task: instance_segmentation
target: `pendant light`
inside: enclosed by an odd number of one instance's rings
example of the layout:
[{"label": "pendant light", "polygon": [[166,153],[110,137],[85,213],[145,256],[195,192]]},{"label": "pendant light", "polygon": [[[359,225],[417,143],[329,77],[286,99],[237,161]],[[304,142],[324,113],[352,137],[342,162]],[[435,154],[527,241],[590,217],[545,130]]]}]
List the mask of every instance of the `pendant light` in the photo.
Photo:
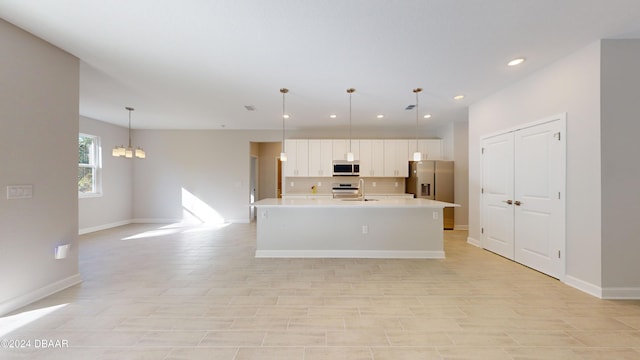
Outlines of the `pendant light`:
[{"label": "pendant light", "polygon": [[280,154],[280,160],[281,162],[285,162],[287,161],[287,157],[285,149],[285,119],[287,118],[285,110],[285,95],[289,90],[286,88],[281,88],[280,91],[282,94],[282,151]]},{"label": "pendant light", "polygon": [[419,94],[422,90],[422,88],[417,88],[412,90],[415,94],[416,98],[416,107],[415,105],[416,113],[416,150],[413,154],[413,161],[421,161],[422,159],[422,155],[420,151],[419,152],[418,135],[419,125],[418,121],[419,115]]},{"label": "pendant light", "polygon": [[355,89],[354,88],[350,88],[346,90],[349,95],[349,142],[348,151],[346,155],[346,160],[350,162],[354,161],[355,159],[354,154],[352,151],[352,146],[351,148],[352,142],[352,95],[355,91]]},{"label": "pendant light", "polygon": [[128,147],[120,146],[116,146],[112,151],[112,156],[117,157],[133,158],[134,156],[142,159],[146,158],[146,154],[144,150],[139,147],[134,150],[131,143],[131,113],[135,109],[131,107],[124,107],[129,113],[129,128],[128,126],[129,138]]}]

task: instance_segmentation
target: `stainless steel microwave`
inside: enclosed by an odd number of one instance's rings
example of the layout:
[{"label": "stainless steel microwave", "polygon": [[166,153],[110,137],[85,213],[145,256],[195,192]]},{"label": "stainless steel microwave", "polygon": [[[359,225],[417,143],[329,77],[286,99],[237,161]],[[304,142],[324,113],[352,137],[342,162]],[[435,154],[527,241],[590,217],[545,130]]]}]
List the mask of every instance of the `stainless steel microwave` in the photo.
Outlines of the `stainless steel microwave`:
[{"label": "stainless steel microwave", "polygon": [[333,176],[359,176],[359,161],[354,161],[350,162],[345,160],[333,160]]}]

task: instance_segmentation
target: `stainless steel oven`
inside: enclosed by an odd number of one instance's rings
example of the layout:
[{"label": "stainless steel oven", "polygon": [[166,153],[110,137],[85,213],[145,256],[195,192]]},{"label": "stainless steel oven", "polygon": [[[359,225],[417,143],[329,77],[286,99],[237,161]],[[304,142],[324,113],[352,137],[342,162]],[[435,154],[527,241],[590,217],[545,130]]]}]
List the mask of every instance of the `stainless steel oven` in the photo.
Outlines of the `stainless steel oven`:
[{"label": "stainless steel oven", "polygon": [[332,189],[333,199],[351,199],[355,198],[357,199],[360,195],[359,183],[334,183]]}]

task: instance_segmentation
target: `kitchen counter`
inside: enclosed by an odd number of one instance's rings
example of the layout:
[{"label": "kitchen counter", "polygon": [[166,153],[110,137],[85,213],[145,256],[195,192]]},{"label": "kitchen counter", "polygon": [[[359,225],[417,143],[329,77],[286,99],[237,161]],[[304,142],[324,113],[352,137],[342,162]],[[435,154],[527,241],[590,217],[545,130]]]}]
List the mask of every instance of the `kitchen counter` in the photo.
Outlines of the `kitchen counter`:
[{"label": "kitchen counter", "polygon": [[[334,194],[320,193],[288,193],[286,194],[282,194],[283,198],[291,199],[308,198],[327,198],[332,199]],[[381,198],[413,198],[414,196],[413,194],[399,193],[367,193],[366,198],[380,199]]]},{"label": "kitchen counter", "polygon": [[376,201],[363,201],[328,199],[265,199],[254,203],[257,209],[257,236],[256,257],[304,257],[353,258],[444,258],[443,235],[443,208],[459,206],[454,204],[425,199],[383,199]]},{"label": "kitchen counter", "polygon": [[[406,208],[437,208],[441,209],[445,207],[457,207],[460,205],[421,198],[416,199],[396,198],[389,198],[385,199],[364,201],[357,199],[306,199],[302,198],[298,199],[275,199],[264,199],[256,202],[252,204],[259,208],[264,207],[314,207],[337,208],[351,207],[354,208],[360,207],[373,208],[389,208],[393,207]],[[380,195],[371,195],[372,199]]]}]

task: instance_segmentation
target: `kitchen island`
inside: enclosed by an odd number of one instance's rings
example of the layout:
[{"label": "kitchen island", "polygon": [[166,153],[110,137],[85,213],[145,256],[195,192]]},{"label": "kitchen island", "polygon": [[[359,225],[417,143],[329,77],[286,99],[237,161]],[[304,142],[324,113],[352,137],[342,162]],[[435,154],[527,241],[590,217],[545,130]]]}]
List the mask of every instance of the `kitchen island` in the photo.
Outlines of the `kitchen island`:
[{"label": "kitchen island", "polygon": [[459,206],[454,204],[424,199],[386,199],[374,201],[323,199],[265,199],[254,203],[257,209],[257,238],[256,257],[371,258],[444,258],[443,235],[443,208]]}]

